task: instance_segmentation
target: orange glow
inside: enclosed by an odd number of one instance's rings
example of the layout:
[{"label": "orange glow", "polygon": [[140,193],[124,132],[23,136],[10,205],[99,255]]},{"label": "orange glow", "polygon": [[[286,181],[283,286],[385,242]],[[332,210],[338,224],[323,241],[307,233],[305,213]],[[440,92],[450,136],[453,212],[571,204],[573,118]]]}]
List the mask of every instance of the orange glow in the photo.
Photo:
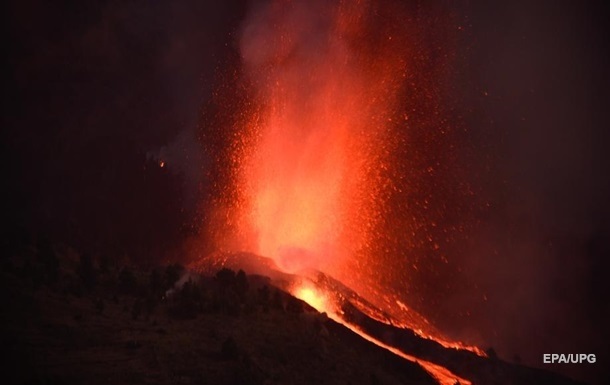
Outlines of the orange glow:
[{"label": "orange glow", "polygon": [[[242,241],[237,248],[272,258],[282,271],[293,273],[308,269],[317,269],[335,277],[407,327],[448,347],[476,349],[446,339],[422,317],[395,301],[404,297],[393,292],[380,278],[385,272],[377,271],[379,257],[373,250],[386,241],[379,225],[389,214],[386,192],[394,185],[386,172],[390,165],[396,128],[406,125],[399,99],[406,85],[404,80],[409,72],[410,39],[399,10],[380,10],[374,2],[340,2],[333,6],[316,2],[306,7],[298,3],[279,1],[270,4],[245,26],[241,43],[243,66],[255,90],[252,111],[235,139],[236,179],[239,204],[235,204],[236,218],[231,218]],[[372,21],[370,16],[379,11],[395,18],[395,23]]]},{"label": "orange glow", "polygon": [[[314,268],[336,278],[376,306],[360,309],[369,316],[396,326],[411,329],[423,337],[433,339],[446,347],[469,350],[484,356],[480,349],[446,338],[424,318],[399,300],[405,300],[405,294],[383,280],[395,273],[395,264],[378,268],[383,264],[378,252],[383,249],[386,257],[391,254],[392,235],[384,232],[391,220],[390,192],[398,189],[393,178],[400,174],[392,171],[392,152],[402,145],[395,134],[406,131],[411,121],[404,110],[405,95],[414,62],[427,60],[416,52],[407,20],[414,20],[401,9],[381,9],[375,1],[339,1],[332,5],[325,1],[297,2],[280,0],[267,3],[246,21],[240,41],[244,80],[251,93],[237,120],[239,128],[232,137],[230,158],[226,167],[231,170],[231,189],[222,203],[229,207],[214,211],[213,219],[219,218],[228,224],[230,237],[223,233],[220,249],[232,251],[246,250],[272,259],[281,271],[297,274]],[[318,310],[336,315],[330,295],[308,286],[298,286],[291,293]],[[395,234],[403,238],[415,237],[408,215],[405,220],[396,222]],[[446,383],[459,377],[441,372],[445,369],[417,360]],[[430,99],[435,97],[431,92],[417,98]]]},{"label": "orange glow", "polygon": [[296,297],[306,302],[311,306],[320,312],[326,312],[329,317],[336,322],[343,325],[368,341],[389,351],[409,361],[417,363],[423,367],[430,375],[438,381],[440,385],[455,385],[457,381],[458,384],[468,385],[472,384],[468,380],[456,375],[447,369],[429,361],[423,360],[408,354],[379,340],[364,332],[361,328],[354,324],[345,320],[337,309],[336,304],[333,304],[329,297],[318,289],[310,285],[301,283],[292,288],[291,293]]},{"label": "orange glow", "polygon": [[329,313],[333,312],[331,305],[328,299],[321,293],[312,287],[304,286],[300,286],[295,289],[292,292],[293,295],[307,303],[315,309],[320,312],[324,312]]},{"label": "orange glow", "polygon": [[365,339],[409,361],[417,363],[423,367],[430,375],[438,381],[440,385],[454,385],[458,383],[462,385],[471,385],[472,383],[466,379],[463,378],[456,375],[447,369],[439,365],[433,363],[407,354],[374,338],[361,330],[360,328],[355,325],[345,321],[341,318],[333,314],[328,316],[333,320],[345,326]]},{"label": "orange glow", "polygon": [[[364,47],[362,41],[366,31],[367,6],[343,2],[334,7],[323,6],[313,19],[303,18],[297,20],[296,13],[302,10],[298,4],[278,2],[269,6],[269,17],[277,22],[271,26],[254,24],[263,34],[244,35],[242,42],[245,68],[255,79],[259,110],[251,117],[245,139],[240,138],[240,143],[252,143],[242,161],[238,178],[244,203],[239,221],[242,234],[250,234],[248,248],[260,254],[273,258],[279,267],[290,273],[312,267],[338,275],[346,274],[350,258],[363,258],[377,220],[382,197],[378,193],[384,182],[378,177],[388,151],[386,138],[394,114],[401,78],[408,69],[400,39],[384,39]],[[327,27],[316,39],[307,34],[320,22]],[[354,49],[356,43],[363,45],[358,53]],[[371,58],[372,50],[379,54]]]}]

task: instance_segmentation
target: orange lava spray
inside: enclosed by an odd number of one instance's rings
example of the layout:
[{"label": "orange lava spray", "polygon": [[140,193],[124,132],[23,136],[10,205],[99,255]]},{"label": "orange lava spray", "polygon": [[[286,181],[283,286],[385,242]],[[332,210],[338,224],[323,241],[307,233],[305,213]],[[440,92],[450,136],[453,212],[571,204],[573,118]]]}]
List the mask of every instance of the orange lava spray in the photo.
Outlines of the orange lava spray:
[{"label": "orange lava spray", "polygon": [[258,11],[244,29],[241,42],[242,57],[248,75],[255,87],[258,110],[252,117],[244,134],[249,136],[248,156],[238,173],[243,201],[240,233],[249,234],[249,249],[274,259],[280,268],[291,273],[306,268],[314,268],[342,278],[349,275],[349,266],[355,260],[364,260],[383,198],[380,192],[384,187],[379,176],[389,151],[388,138],[403,77],[408,69],[404,49],[404,32],[389,26],[371,34],[367,20],[375,14],[376,6],[367,2],[339,2],[332,6],[325,2],[296,2],[274,1]]},{"label": "orange lava spray", "polygon": [[[409,328],[424,337],[433,339],[447,347],[469,349],[483,355],[480,350],[446,338],[424,318],[406,306],[404,293],[397,293],[397,287],[404,287],[404,269],[397,269],[397,264],[384,263],[384,258],[411,248],[415,253],[430,242],[436,251],[439,247],[430,231],[437,231],[437,218],[443,210],[429,211],[428,194],[419,201],[397,204],[392,199],[413,197],[405,189],[417,189],[404,181],[416,182],[420,173],[434,174],[433,168],[413,163],[411,171],[406,160],[396,158],[397,149],[403,155],[411,114],[425,116],[418,122],[439,120],[434,87],[416,87],[433,81],[419,78],[433,75],[422,70],[431,59],[421,47],[417,29],[410,24],[414,19],[398,2],[361,0],[313,1],[273,0],[253,7],[243,27],[240,40],[241,70],[234,78],[245,92],[233,119],[228,153],[218,159],[226,162],[228,191],[224,191],[222,209],[212,212],[212,221],[225,222],[229,229],[216,237],[221,250],[246,250],[273,259],[278,268],[291,274],[313,268],[334,277],[399,322],[397,326]],[[325,303],[305,290],[300,296],[318,306]],[[408,212],[405,207],[419,210],[417,214]],[[399,205],[400,215],[391,211]]]}]

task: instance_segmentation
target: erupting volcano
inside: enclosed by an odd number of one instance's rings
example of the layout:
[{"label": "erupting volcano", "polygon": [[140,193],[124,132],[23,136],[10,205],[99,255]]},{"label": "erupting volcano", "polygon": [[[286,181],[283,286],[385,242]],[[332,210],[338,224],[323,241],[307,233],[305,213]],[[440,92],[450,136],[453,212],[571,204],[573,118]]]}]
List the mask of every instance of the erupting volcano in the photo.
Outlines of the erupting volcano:
[{"label": "erupting volcano", "polygon": [[7,1],[5,5],[6,94],[10,96],[3,121],[3,217],[0,235],[0,338],[6,354],[3,384],[276,384],[559,385],[606,384],[610,334],[610,281],[606,277],[610,240],[610,180],[607,120],[608,88],[607,16],[600,2],[365,0],[94,1],[94,2]]},{"label": "erupting volcano", "polygon": [[[412,25],[416,18],[403,7],[391,2],[357,1],[314,2],[271,1],[253,8],[241,31],[240,48],[242,69],[236,75],[240,90],[247,89],[234,124],[229,154],[230,163],[224,163],[230,181],[223,191],[218,208],[226,228],[216,240],[219,248],[226,251],[244,250],[272,259],[276,270],[309,279],[309,283],[288,285],[287,290],[361,334],[367,334],[343,317],[343,301],[347,301],[369,317],[393,326],[410,329],[447,347],[467,349],[482,355],[480,350],[446,338],[424,318],[406,305],[409,299],[397,292],[398,285],[384,282],[396,265],[384,265],[381,255],[396,252],[391,237],[416,237],[409,228],[394,228],[391,235],[386,229],[396,207],[390,203],[417,179],[404,182],[403,167],[419,167],[403,159],[398,167],[396,152],[409,134],[409,113],[419,114],[434,96],[426,90],[418,91],[414,77],[435,75],[423,74],[419,62],[427,60],[415,45],[421,44]],[[334,277],[359,295],[347,298],[333,286],[311,286],[315,270]],[[425,226],[436,226],[432,217]],[[452,383],[458,377],[450,378],[443,382]],[[416,220],[412,213],[411,227]]]}]

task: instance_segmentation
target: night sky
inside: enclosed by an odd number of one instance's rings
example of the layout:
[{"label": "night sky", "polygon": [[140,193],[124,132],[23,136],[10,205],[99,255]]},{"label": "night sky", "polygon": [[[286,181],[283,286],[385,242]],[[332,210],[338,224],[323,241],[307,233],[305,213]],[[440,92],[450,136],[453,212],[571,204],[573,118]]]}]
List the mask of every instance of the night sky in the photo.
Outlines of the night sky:
[{"label": "night sky", "polygon": [[[2,138],[3,238],[45,236],[83,250],[117,256],[126,255],[140,263],[179,259],[185,240],[198,236],[206,211],[204,201],[214,182],[210,167],[214,146],[204,143],[207,120],[201,118],[227,71],[236,67],[240,23],[247,14],[247,2],[145,1],[46,2],[35,1],[12,1],[3,6],[5,46],[4,103]],[[490,206],[476,215],[477,223],[459,263],[466,289],[453,293],[429,293],[435,304],[434,309],[419,308],[453,335],[479,339],[509,360],[518,353],[526,363],[540,366],[539,353],[597,353],[599,366],[607,362],[610,316],[606,262],[610,254],[610,189],[608,114],[609,89],[606,12],[601,2],[512,1],[507,3],[465,2],[436,4],[463,21],[464,32],[456,42],[457,59],[451,96],[467,130],[460,136],[459,151],[480,200]],[[451,317],[466,305],[474,313],[470,318]],[[431,288],[420,289],[424,302]]]},{"label": "night sky", "polygon": [[[112,252],[125,249],[137,259],[159,258],[176,246],[185,232],[191,232],[200,191],[204,190],[205,159],[196,137],[199,112],[210,97],[215,74],[222,63],[243,10],[241,4],[213,5],[197,1],[175,3],[69,2],[52,4],[45,2],[27,1],[8,4],[5,14],[8,40],[7,101],[3,134],[3,173],[8,181],[9,226],[16,225],[64,239],[81,247],[110,247]],[[163,169],[157,166],[162,159],[167,166]]]}]

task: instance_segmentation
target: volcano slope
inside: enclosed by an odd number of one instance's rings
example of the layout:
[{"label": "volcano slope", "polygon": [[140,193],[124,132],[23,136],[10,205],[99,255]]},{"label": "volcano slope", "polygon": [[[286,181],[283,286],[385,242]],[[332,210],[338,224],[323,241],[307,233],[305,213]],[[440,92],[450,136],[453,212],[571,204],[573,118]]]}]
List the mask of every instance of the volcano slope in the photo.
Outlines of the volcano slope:
[{"label": "volcano slope", "polygon": [[[3,258],[1,273],[3,310],[1,320],[4,377],[9,384],[319,384],[433,384],[437,383],[423,368],[365,340],[345,327],[274,285],[271,278],[222,268],[213,274],[201,275],[177,265],[148,268],[118,266],[65,248],[55,247],[52,256],[34,245]],[[404,345],[398,347],[417,350],[477,384],[577,384],[571,380],[551,373],[449,350],[418,339],[405,338],[409,331],[390,329],[352,308],[351,316],[372,334],[390,336]]]}]

